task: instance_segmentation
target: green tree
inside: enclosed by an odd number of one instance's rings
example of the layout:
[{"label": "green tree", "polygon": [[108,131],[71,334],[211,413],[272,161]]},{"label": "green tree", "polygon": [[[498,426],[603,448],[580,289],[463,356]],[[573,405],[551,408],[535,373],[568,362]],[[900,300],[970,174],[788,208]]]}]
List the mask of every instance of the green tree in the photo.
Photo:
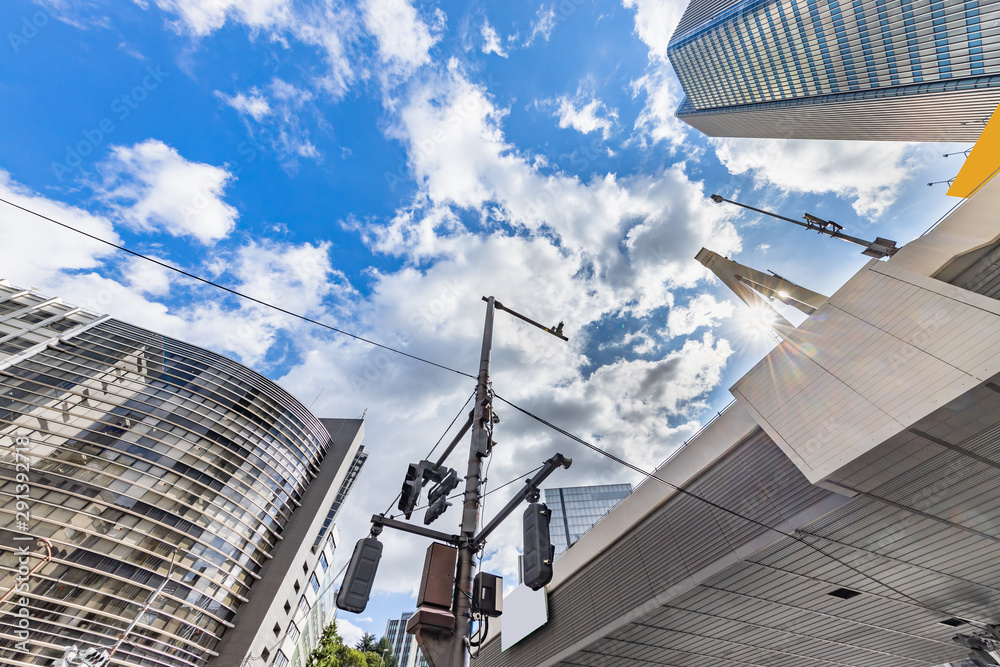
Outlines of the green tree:
[{"label": "green tree", "polygon": [[[375,646],[374,651],[380,658],[384,655],[384,662],[382,663],[382,667],[398,667],[398,663],[396,658],[393,653],[392,647],[387,637],[383,636],[377,643]],[[378,665],[377,661],[375,664]]]},{"label": "green tree", "polygon": [[378,642],[373,634],[365,632],[363,636],[357,643],[354,648],[359,651],[364,652],[379,652],[376,648]]},{"label": "green tree", "polygon": [[376,656],[375,663],[371,662],[372,653],[364,653],[346,645],[337,630],[335,620],[324,628],[319,644],[310,654],[305,667],[378,667],[378,656]]}]

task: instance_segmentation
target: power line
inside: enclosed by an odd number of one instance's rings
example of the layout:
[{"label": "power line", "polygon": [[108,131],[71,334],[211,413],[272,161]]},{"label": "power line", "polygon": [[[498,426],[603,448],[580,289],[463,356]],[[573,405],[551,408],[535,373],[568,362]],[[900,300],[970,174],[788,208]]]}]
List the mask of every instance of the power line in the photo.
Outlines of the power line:
[{"label": "power line", "polygon": [[800,543],[871,581],[892,591],[924,609],[938,613],[946,613],[925,604],[915,598],[845,562],[836,556],[825,551],[816,545],[792,533],[787,533],[775,527],[737,512],[666,480],[581,438],[494,393],[494,397],[527,416],[621,465],[671,488],[680,493],[724,512]]},{"label": "power line", "polygon": [[246,294],[140,253],[101,238],[77,228],[2,198],[1,202],[116,249],[180,274],[197,281],[206,284],[257,304],[346,336],[429,365],[476,380],[476,376],[403,351],[294,312]]},{"label": "power line", "polygon": [[[425,460],[430,458],[430,457],[437,448],[454,425],[457,420],[465,410],[469,403],[475,395],[475,391],[474,389],[459,411],[439,438],[435,444],[424,458]],[[383,515],[387,514],[391,510],[393,506],[401,496],[402,492],[400,491],[390,503]],[[390,518],[394,518],[392,515]]]}]

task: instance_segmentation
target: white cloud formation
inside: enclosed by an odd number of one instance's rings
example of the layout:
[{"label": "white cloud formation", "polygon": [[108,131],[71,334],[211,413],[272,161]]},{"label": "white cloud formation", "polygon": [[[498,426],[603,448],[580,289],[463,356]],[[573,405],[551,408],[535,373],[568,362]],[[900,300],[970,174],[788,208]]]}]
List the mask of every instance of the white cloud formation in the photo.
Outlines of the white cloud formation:
[{"label": "white cloud formation", "polygon": [[635,32],[649,49],[650,57],[666,61],[668,44],[686,6],[687,2],[677,2],[673,0],[623,0],[623,5],[627,8],[635,10]]},{"label": "white cloud formation", "polygon": [[[439,39],[420,18],[415,8],[406,0],[368,0],[364,4],[364,20],[367,30],[377,38],[379,59],[393,67],[393,73],[397,76],[407,76],[415,69],[430,62],[430,50]],[[443,14],[438,13],[438,20],[443,22]]]},{"label": "white cloud formation", "polygon": [[318,116],[313,104],[316,96],[312,91],[298,87],[275,76],[263,90],[256,86],[232,96],[216,91],[216,96],[240,113],[254,142],[250,147],[254,150],[260,148],[266,151],[274,151],[279,161],[286,170],[294,172],[301,157],[318,161],[323,158],[312,140],[302,116],[309,114]]},{"label": "white cloud formation", "polygon": [[486,54],[492,53],[505,58],[509,56],[502,46],[500,38],[494,28],[488,20],[484,20],[481,30],[481,35],[483,39],[483,43],[481,47],[482,52]]},{"label": "white cloud formation", "polygon": [[289,24],[293,15],[291,0],[154,0],[160,9],[177,15],[177,27],[185,29],[197,36],[205,36],[222,27],[228,19],[243,23],[255,29],[268,29]]},{"label": "white cloud formation", "polygon": [[[172,23],[176,30],[196,38],[206,37],[230,22],[245,25],[249,30],[252,37],[262,33],[275,42],[284,43],[290,38],[317,49],[323,53],[327,66],[327,72],[319,77],[317,83],[335,98],[342,97],[357,75],[352,60],[353,52],[360,35],[360,20],[355,9],[338,0],[310,5],[301,5],[289,0],[153,0],[159,9],[175,17]],[[142,6],[146,5],[145,1],[133,0]]]},{"label": "white cloud formation", "polygon": [[215,94],[227,104],[236,110],[242,115],[250,116],[257,121],[261,121],[272,112],[271,108],[265,97],[260,92],[257,87],[253,87],[246,93],[238,93],[234,96],[230,96],[215,90]]},{"label": "white cloud formation", "polygon": [[[543,175],[532,161],[517,154],[505,141],[500,124],[506,112],[494,106],[483,89],[454,71],[445,78],[415,90],[402,109],[396,133],[407,144],[412,169],[432,207],[450,206],[483,210],[494,224],[510,224],[534,234],[554,233],[561,239],[563,260],[570,275],[591,274],[595,287],[594,298],[617,304],[615,310],[643,313],[668,303],[667,285],[691,285],[705,275],[702,266],[689,260],[709,237],[720,252],[735,252],[740,242],[723,209],[706,205],[700,185],[690,182],[678,166],[655,176],[637,177],[621,181],[611,173],[587,182],[563,174]],[[451,254],[457,242],[452,236],[435,237],[422,222],[420,210],[398,216],[385,226],[368,227],[369,240],[383,250],[416,257],[413,253]],[[424,241],[415,247],[406,245],[389,248],[390,238],[399,241],[420,236]],[[430,224],[432,228],[448,218],[437,213]]]},{"label": "white cloud formation", "polygon": [[646,102],[635,123],[635,128],[642,138],[656,143],[662,140],[676,147],[682,143],[689,129],[686,125],[674,117],[674,113],[683,96],[682,91],[667,57],[667,46],[686,4],[667,0],[623,0],[624,7],[635,10],[635,32],[648,48],[649,60],[645,74],[632,82],[633,95],[645,94]]},{"label": "white cloud formation", "polygon": [[907,156],[908,144],[891,142],[818,141],[769,139],[711,139],[717,155],[730,173],[752,175],[758,186],[773,185],[787,192],[824,194],[830,193],[853,200],[853,208],[859,215],[878,217],[892,205],[915,165]]},{"label": "white cloud formation", "polygon": [[572,100],[566,96],[558,98],[559,106],[556,113],[561,128],[572,128],[582,133],[587,134],[596,131],[600,131],[604,139],[608,138],[613,126],[617,121],[618,115],[617,109],[608,109],[599,99],[593,99],[585,104],[579,105],[582,100]]},{"label": "white cloud formation", "polygon": [[535,20],[531,22],[530,32],[525,42],[525,46],[530,46],[539,40],[548,41],[557,23],[557,17],[555,5],[541,5],[537,12]]},{"label": "white cloud formation", "polygon": [[233,177],[225,168],[187,161],[176,150],[160,141],[151,139],[130,147],[112,146],[110,158],[99,166],[104,181],[99,187],[99,195],[117,211],[128,224],[147,231],[161,230],[175,236],[190,236],[205,244],[210,244],[228,235],[234,226],[238,215],[236,209],[223,201],[224,190]]},{"label": "white cloud formation", "polygon": [[642,138],[655,144],[662,141],[676,147],[682,144],[691,128],[675,117],[675,111],[683,96],[681,88],[669,65],[664,62],[650,63],[645,74],[631,83],[633,97],[644,93],[646,101],[635,122],[635,128]]},{"label": "white cloud formation", "polygon": [[732,316],[734,312],[734,305],[730,300],[717,301],[714,296],[708,293],[702,293],[690,300],[686,306],[675,306],[670,309],[667,323],[669,336],[686,336],[705,326],[712,328],[717,326],[721,320]]},{"label": "white cloud formation", "polygon": [[356,645],[362,638],[366,631],[349,621],[345,614],[339,614],[336,620],[338,632],[343,639],[346,645],[352,647]]},{"label": "white cloud formation", "polygon": [[[62,270],[77,271],[94,269],[108,256],[115,252],[111,247],[81,236],[31,214],[0,203],[0,246],[3,250],[3,268],[0,275],[16,285],[42,288],[52,282]],[[8,172],[0,169],[0,197],[14,203],[113,243],[121,242],[110,221],[78,208],[45,198],[13,180]]]}]

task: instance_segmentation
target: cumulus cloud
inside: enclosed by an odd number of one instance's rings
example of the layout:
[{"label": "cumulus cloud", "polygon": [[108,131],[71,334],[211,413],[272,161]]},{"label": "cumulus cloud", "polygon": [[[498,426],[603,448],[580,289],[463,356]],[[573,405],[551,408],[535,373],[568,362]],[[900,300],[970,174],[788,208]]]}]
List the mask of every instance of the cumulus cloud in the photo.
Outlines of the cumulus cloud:
[{"label": "cumulus cloud", "polygon": [[505,58],[508,56],[501,43],[501,41],[495,29],[488,21],[484,21],[481,30],[481,35],[483,39],[483,43],[481,47],[482,52],[486,54],[492,53]]},{"label": "cumulus cloud", "polygon": [[648,65],[646,74],[631,82],[631,89],[634,97],[645,95],[646,101],[636,120],[634,127],[644,142],[648,141],[654,144],[662,141],[676,147],[683,143],[690,129],[686,124],[676,118],[675,111],[683,96],[680,85],[669,66],[665,62]]},{"label": "cumulus cloud", "polygon": [[646,101],[635,123],[635,129],[643,139],[655,143],[663,141],[675,146],[682,143],[688,131],[687,126],[674,117],[674,112],[683,95],[680,85],[667,58],[667,46],[686,4],[663,0],[624,0],[624,6],[635,10],[635,32],[648,48],[649,61],[645,73],[631,83],[633,96],[645,95]]},{"label": "cumulus cloud", "polygon": [[667,46],[684,10],[686,3],[669,0],[623,0],[623,5],[627,8],[635,10],[635,32],[649,49],[650,57],[665,61],[667,57]]},{"label": "cumulus cloud", "polygon": [[716,327],[722,319],[732,317],[735,308],[731,301],[717,301],[713,295],[706,293],[702,293],[690,300],[686,306],[675,306],[670,309],[667,323],[669,336],[684,336],[689,335],[702,327]]},{"label": "cumulus cloud", "polygon": [[730,173],[752,175],[759,186],[773,185],[787,192],[824,194],[830,193],[853,200],[853,208],[860,215],[878,217],[892,205],[915,165],[907,156],[908,144],[889,142],[820,141],[765,139],[711,139],[717,155]]},{"label": "cumulus cloud", "polygon": [[[2,277],[10,279],[12,283],[27,287],[48,285],[62,270],[76,271],[93,269],[115,251],[111,247],[73,233],[22,210],[3,205],[3,211],[0,217],[0,246],[4,250]],[[51,200],[36,193],[14,180],[7,171],[0,169],[0,195],[4,199],[113,243],[122,242],[110,221],[79,208]]]},{"label": "cumulus cloud", "polygon": [[[364,20],[367,30],[377,38],[379,58],[393,68],[393,73],[398,76],[406,76],[417,68],[430,62],[430,49],[439,39],[421,19],[413,6],[404,0],[368,0],[364,5]],[[438,21],[444,21],[443,14],[437,13]]]},{"label": "cumulus cloud", "polygon": [[234,177],[224,168],[186,160],[176,150],[160,141],[151,139],[131,147],[113,146],[108,160],[99,166],[104,181],[99,185],[99,194],[130,225],[146,231],[163,231],[171,235],[192,237],[204,244],[210,244],[228,235],[234,226],[238,215],[236,209],[223,201],[224,189]]},{"label": "cumulus cloud", "polygon": [[617,109],[608,109],[599,99],[593,99],[583,104],[581,99],[573,100],[566,96],[558,98],[559,105],[556,114],[561,128],[572,128],[584,134],[600,131],[603,138],[607,139],[613,126],[617,122],[618,114]]}]

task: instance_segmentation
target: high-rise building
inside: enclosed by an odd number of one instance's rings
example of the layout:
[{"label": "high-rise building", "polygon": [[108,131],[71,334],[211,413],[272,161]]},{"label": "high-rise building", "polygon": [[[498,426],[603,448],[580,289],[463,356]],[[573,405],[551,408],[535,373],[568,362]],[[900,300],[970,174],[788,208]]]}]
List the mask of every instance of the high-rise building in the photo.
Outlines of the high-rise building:
[{"label": "high-rise building", "polygon": [[429,667],[417,643],[415,635],[407,634],[406,629],[407,623],[413,612],[404,612],[400,619],[390,619],[387,623],[385,635],[391,645],[393,654],[397,661],[398,667]]},{"label": "high-rise building", "polygon": [[668,54],[686,95],[676,112],[677,117],[710,136],[923,141],[975,141],[1000,101],[1000,3],[989,0],[812,0],[691,0],[669,43]]},{"label": "high-rise building", "polygon": [[631,493],[632,485],[626,484],[601,485],[543,489],[545,503],[551,512],[550,527],[550,537],[557,556],[568,549],[600,519],[617,504]]},{"label": "high-rise building", "polygon": [[333,518],[364,462],[362,419],[318,419],[275,383],[225,357],[109,317],[76,308],[0,282],[0,542],[0,665],[48,665],[69,647],[110,653],[111,665],[239,667],[285,666],[298,652],[307,652],[332,612]]}]

